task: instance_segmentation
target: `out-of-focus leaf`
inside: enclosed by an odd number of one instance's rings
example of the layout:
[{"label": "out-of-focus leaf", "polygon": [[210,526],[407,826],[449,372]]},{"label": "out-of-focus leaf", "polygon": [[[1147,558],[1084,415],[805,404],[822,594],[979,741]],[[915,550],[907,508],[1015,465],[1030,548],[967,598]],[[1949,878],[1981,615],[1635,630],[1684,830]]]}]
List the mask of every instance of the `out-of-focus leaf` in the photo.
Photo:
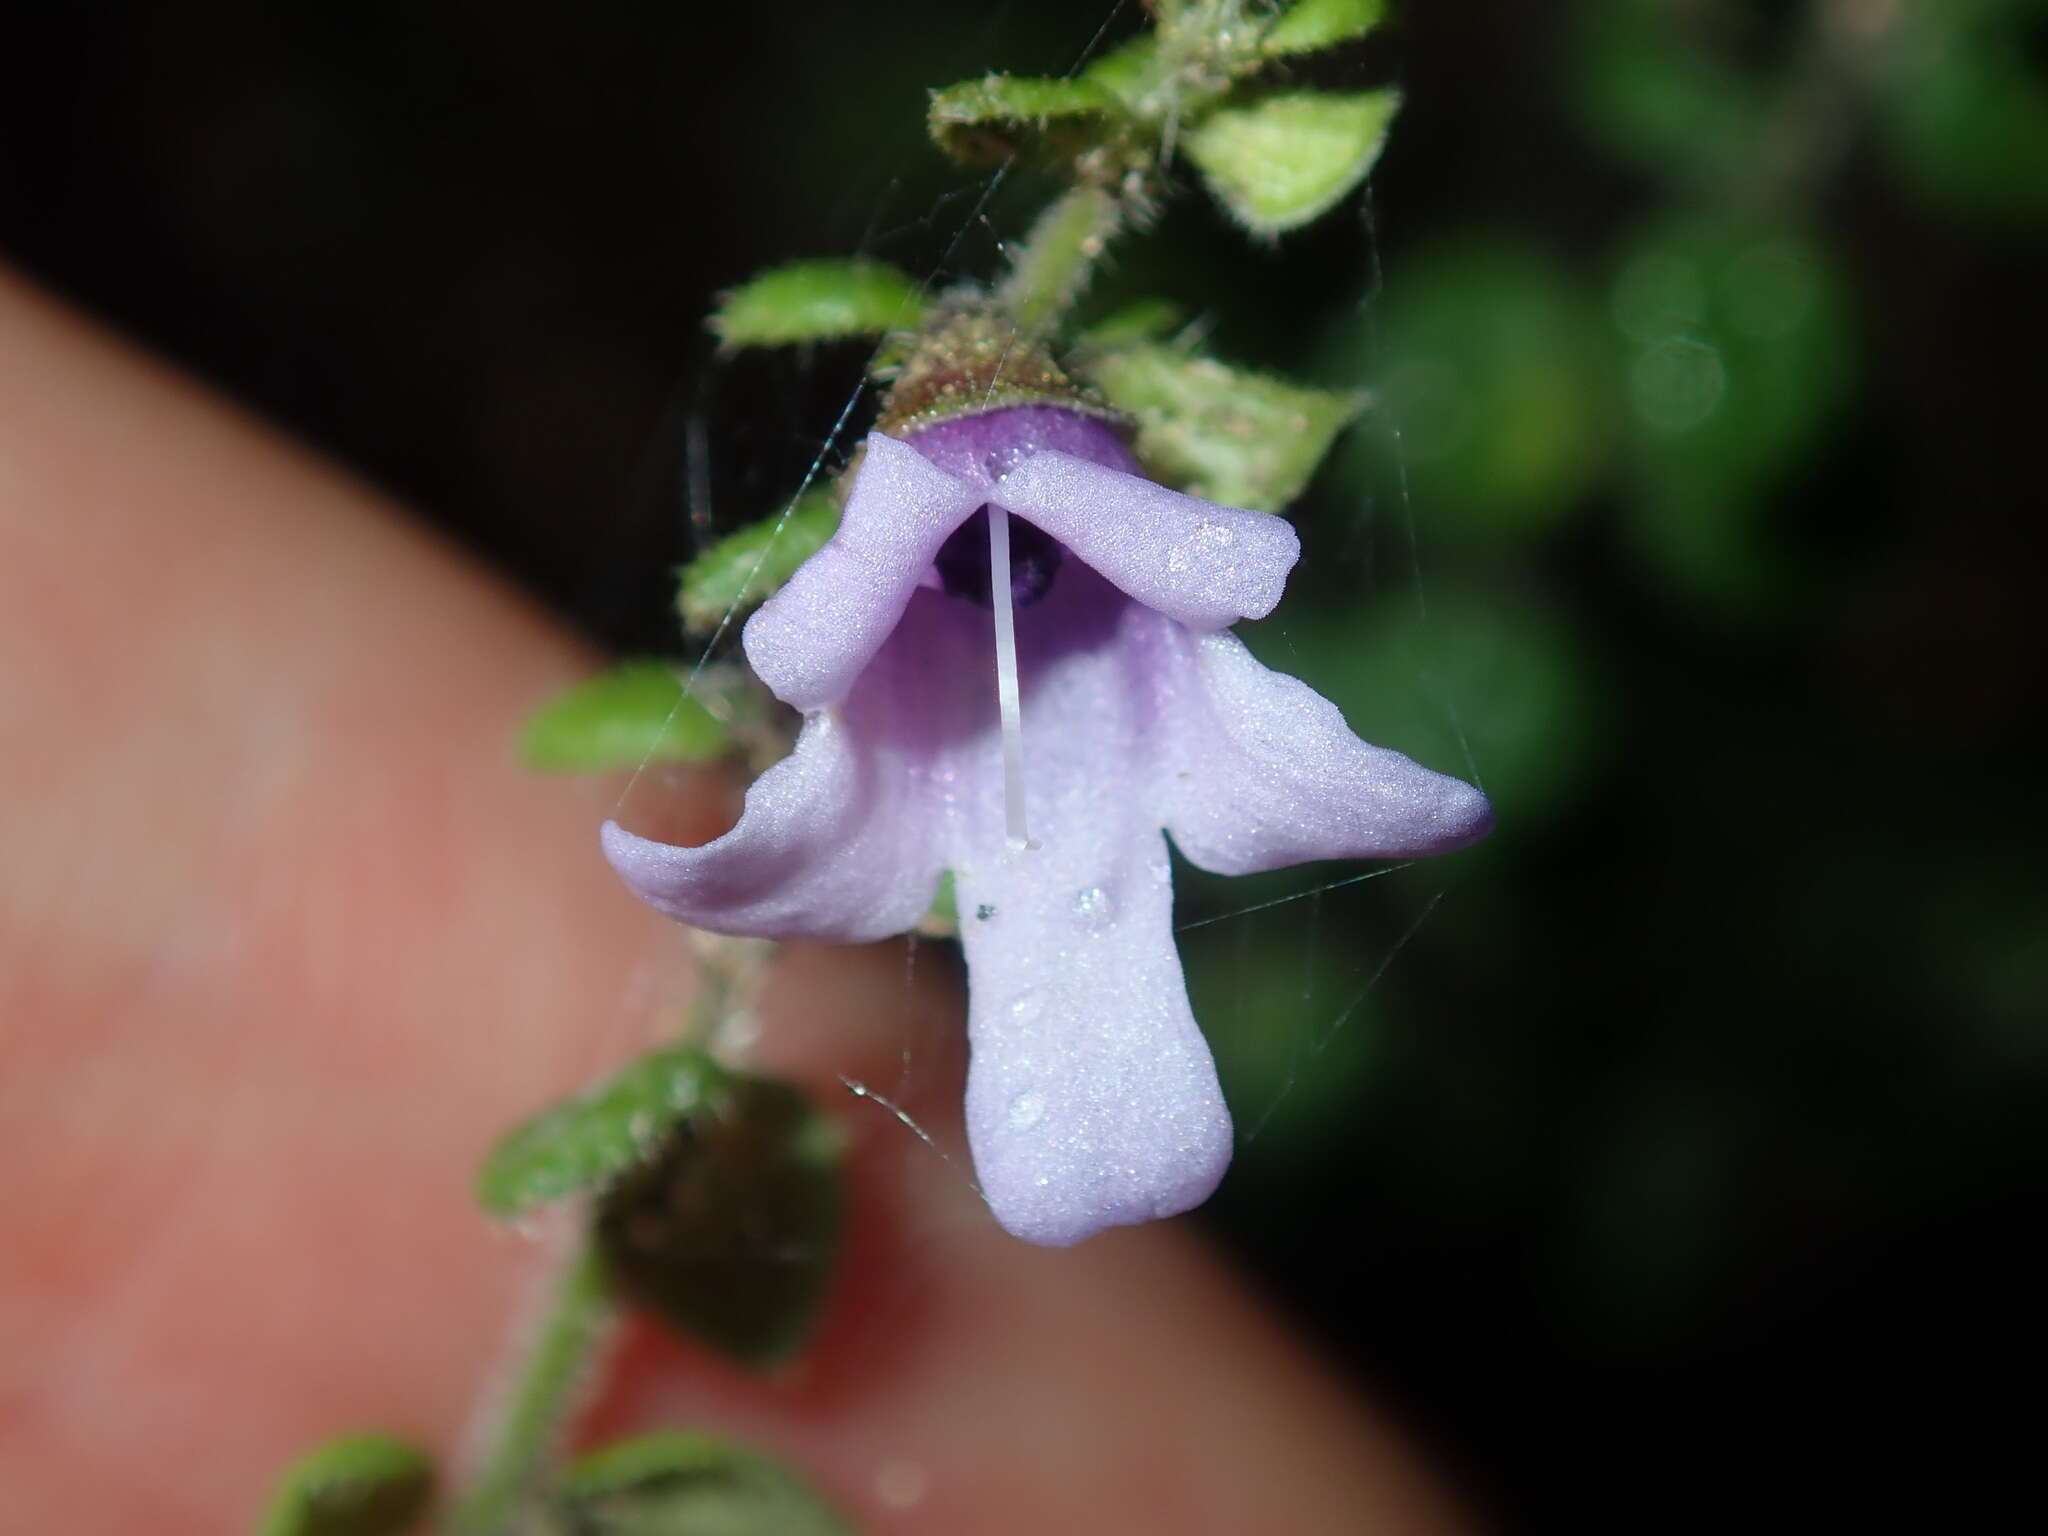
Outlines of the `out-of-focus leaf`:
[{"label": "out-of-focus leaf", "polygon": [[1227,505],[1278,513],[1299,496],[1338,434],[1365,406],[1362,395],[1309,388],[1237,369],[1166,346],[1142,345],[1111,350],[1083,359],[1077,366],[1111,403],[1138,421],[1137,453],[1154,476],[1202,498]]},{"label": "out-of-focus leaf", "polygon": [[1572,94],[1590,130],[1616,156],[1657,173],[1701,179],[1757,164],[1759,128],[1766,118],[1763,87],[1713,50],[1709,36],[1689,36],[1682,25],[1688,16],[1708,17],[1714,8],[1648,4],[1640,0],[1590,0],[1580,10],[1578,47],[1571,54],[1580,87]]},{"label": "out-of-focus leaf", "polygon": [[1387,17],[1387,0],[1295,0],[1266,34],[1261,45],[1263,53],[1276,57],[1313,52],[1362,38],[1380,26]]},{"label": "out-of-focus leaf", "polygon": [[1046,165],[1060,165],[1113,140],[1125,126],[1124,106],[1112,92],[1087,75],[1061,79],[998,75],[945,87],[932,93],[927,122],[933,139],[956,160],[973,167],[988,168],[1019,158]]},{"label": "out-of-focus leaf", "polygon": [[1418,252],[1392,275],[1376,316],[1360,316],[1336,331],[1322,354],[1328,375],[1370,381],[1377,397],[1376,429],[1360,433],[1346,449],[1345,463],[1397,496],[1405,473],[1418,515],[1426,515],[1432,536],[1447,531],[1481,540],[1546,532],[1576,509],[1605,460],[1607,404],[1602,335],[1597,317],[1572,280],[1544,255],[1518,243],[1469,238]]},{"label": "out-of-focus leaf", "polygon": [[782,513],[766,517],[718,540],[681,569],[676,605],[687,630],[705,636],[773,595],[805,561],[828,541],[838,526],[839,509],[831,487],[819,485],[804,492]]},{"label": "out-of-focus leaf", "polygon": [[1378,158],[1400,101],[1398,91],[1384,90],[1340,94],[1306,90],[1276,92],[1244,103],[1222,106],[1202,117],[1186,136],[1185,150],[1225,208],[1250,232],[1272,236],[1305,225],[1327,211],[1364,179]]},{"label": "out-of-focus leaf", "polygon": [[699,699],[688,696],[675,668],[657,661],[628,662],[574,686],[547,702],[527,720],[520,745],[526,765],[542,771],[591,772],[632,769],[656,762],[707,761],[724,755],[730,744],[726,728]]},{"label": "out-of-focus leaf", "polygon": [[1910,185],[1948,207],[1971,216],[2028,224],[2048,219],[2048,72],[2028,33],[2044,24],[2039,0],[1946,0],[1905,8],[1886,60],[1884,99],[1886,139],[1895,166]]},{"label": "out-of-focus leaf", "polygon": [[890,265],[866,258],[823,258],[798,261],[767,271],[725,294],[709,323],[725,348],[764,347],[834,340],[914,327],[924,318],[925,302],[915,282]]},{"label": "out-of-focus leaf", "polygon": [[1560,617],[1532,599],[1438,581],[1429,584],[1423,605],[1405,588],[1393,587],[1344,611],[1280,617],[1246,629],[1244,638],[1261,660],[1296,674],[1339,705],[1352,729],[1369,741],[1400,750],[1426,766],[1480,783],[1498,807],[1502,830],[1467,859],[1510,845],[1516,826],[1534,827],[1541,816],[1568,803],[1586,782],[1587,766],[1598,744],[1604,687],[1586,649]]},{"label": "out-of-focus leaf", "polygon": [[559,1488],[559,1503],[574,1536],[852,1536],[852,1529],[791,1470],[767,1456],[697,1433],[666,1430],[625,1441],[590,1454],[567,1471]]},{"label": "out-of-focus leaf", "polygon": [[600,1251],[619,1293],[673,1326],[750,1367],[767,1368],[794,1356],[811,1334],[836,1261],[842,1217],[842,1136],[794,1086],[735,1076],[722,1084],[705,1110],[678,1126],[652,1158],[630,1169],[601,1198],[595,1232]]},{"label": "out-of-focus leaf", "polygon": [[[1278,912],[1279,926],[1267,925],[1256,942],[1192,943],[1183,948],[1190,999],[1213,1050],[1225,1095],[1246,1140],[1232,1178],[1282,1178],[1321,1155],[1329,1134],[1362,1107],[1380,1043],[1378,1003],[1369,985],[1370,970],[1359,976],[1349,937],[1338,955],[1307,942],[1314,930],[1302,930],[1303,911],[1289,908]],[[1293,943],[1277,936],[1288,931],[1297,937]]]},{"label": "out-of-focus leaf", "polygon": [[1186,319],[1185,311],[1177,304],[1162,298],[1149,298],[1132,301],[1090,325],[1080,338],[1084,348],[1100,351],[1163,339],[1182,326]]},{"label": "out-of-focus leaf", "polygon": [[428,1453],[406,1442],[379,1434],[358,1434],[330,1441],[305,1454],[287,1470],[258,1528],[259,1536],[396,1536],[413,1528],[424,1514],[432,1495],[434,1472]]},{"label": "out-of-focus leaf", "polygon": [[503,1218],[604,1185],[665,1152],[677,1126],[702,1113],[731,1086],[728,1073],[700,1051],[676,1046],[643,1057],[584,1095],[547,1109],[506,1135],[492,1150],[479,1174],[478,1199],[488,1213]]},{"label": "out-of-focus leaf", "polygon": [[1783,577],[1762,522],[1771,485],[1818,441],[1842,404],[1855,372],[1846,285],[1826,249],[1798,231],[1773,226],[1687,221],[1648,229],[1628,247],[1613,284],[1610,307],[1617,336],[1633,479],[1628,528],[1635,546],[1652,567],[1687,595],[1730,612],[1766,602]]}]

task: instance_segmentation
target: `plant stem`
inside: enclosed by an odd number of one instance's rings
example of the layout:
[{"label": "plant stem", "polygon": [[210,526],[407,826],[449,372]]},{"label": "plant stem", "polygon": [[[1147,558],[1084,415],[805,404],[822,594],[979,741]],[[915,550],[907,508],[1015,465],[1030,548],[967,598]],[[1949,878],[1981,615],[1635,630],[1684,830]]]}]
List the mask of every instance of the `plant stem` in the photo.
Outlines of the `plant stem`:
[{"label": "plant stem", "polygon": [[1122,199],[1100,186],[1084,182],[1067,190],[1040,215],[1023,244],[1013,252],[1011,272],[998,291],[998,298],[1025,336],[1043,335],[1082,293],[1095,263],[1122,226],[1125,211]]},{"label": "plant stem", "polygon": [[537,1502],[541,1479],[559,1444],[581,1388],[591,1377],[598,1353],[610,1335],[613,1312],[600,1259],[588,1238],[580,1236],[557,1280],[553,1296],[522,1361],[512,1391],[503,1404],[476,1477],[453,1514],[449,1529],[458,1536],[504,1536],[549,1530],[546,1511]]}]

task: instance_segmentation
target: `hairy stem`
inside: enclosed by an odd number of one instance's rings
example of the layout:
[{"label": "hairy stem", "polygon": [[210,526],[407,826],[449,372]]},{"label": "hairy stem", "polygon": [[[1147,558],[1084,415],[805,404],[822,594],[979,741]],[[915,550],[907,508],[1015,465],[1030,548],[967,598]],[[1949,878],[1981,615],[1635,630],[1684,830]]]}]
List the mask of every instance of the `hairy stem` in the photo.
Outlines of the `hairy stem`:
[{"label": "hairy stem", "polygon": [[552,1530],[542,1498],[545,1478],[582,1389],[594,1374],[600,1352],[610,1336],[613,1314],[600,1259],[589,1239],[579,1236],[502,1406],[475,1479],[454,1512],[449,1528],[457,1536],[537,1536]]},{"label": "hairy stem", "polygon": [[1023,334],[1036,337],[1050,329],[1084,290],[1094,266],[1125,221],[1124,200],[1100,186],[1083,182],[1066,191],[1040,215],[1023,244],[1013,251],[1011,272],[998,291],[998,297]]}]

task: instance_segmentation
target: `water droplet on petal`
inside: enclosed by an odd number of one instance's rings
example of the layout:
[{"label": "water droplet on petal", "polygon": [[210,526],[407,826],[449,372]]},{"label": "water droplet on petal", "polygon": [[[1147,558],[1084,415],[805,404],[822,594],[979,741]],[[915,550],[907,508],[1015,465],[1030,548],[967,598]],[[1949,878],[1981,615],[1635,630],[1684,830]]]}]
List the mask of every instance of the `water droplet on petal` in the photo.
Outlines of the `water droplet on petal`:
[{"label": "water droplet on petal", "polygon": [[1076,915],[1086,927],[1099,927],[1106,923],[1112,914],[1113,902],[1108,892],[1100,887],[1091,887],[1078,893],[1074,899],[1073,908]]},{"label": "water droplet on petal", "polygon": [[1010,1012],[1016,1023],[1030,1024],[1044,1012],[1045,1000],[1044,992],[1034,989],[1019,994],[1010,1004]]},{"label": "water droplet on petal", "polygon": [[1037,1124],[1044,1116],[1047,1106],[1044,1095],[1035,1090],[1018,1094],[1009,1104],[1008,1117],[1011,1128],[1019,1130],[1028,1129]]}]

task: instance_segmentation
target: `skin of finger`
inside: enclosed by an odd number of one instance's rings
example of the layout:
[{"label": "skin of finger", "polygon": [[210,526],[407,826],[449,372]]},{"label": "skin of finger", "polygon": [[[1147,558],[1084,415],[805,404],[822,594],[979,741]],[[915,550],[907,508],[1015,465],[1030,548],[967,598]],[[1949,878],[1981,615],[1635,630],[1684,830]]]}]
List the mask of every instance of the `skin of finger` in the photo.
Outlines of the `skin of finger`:
[{"label": "skin of finger", "polygon": [[[530,1246],[476,1216],[468,1183],[495,1134],[644,1041],[688,985],[684,945],[615,888],[592,836],[613,795],[520,773],[508,746],[523,714],[591,661],[524,606],[339,475],[290,450],[10,280],[0,282],[0,1082],[7,1243],[0,1253],[0,1483],[24,1528],[216,1532],[247,1521],[278,1465],[303,1444],[350,1427],[388,1426],[447,1449],[463,1428],[536,1266]],[[905,1034],[926,1042],[904,1091],[944,1149],[954,982],[934,960],[914,979],[901,948],[792,954],[763,1013],[762,1059],[827,1091],[854,1144],[855,1212],[847,1273],[806,1363],[766,1384],[638,1333],[598,1414],[607,1427],[686,1419],[739,1432],[793,1456],[876,1530],[1245,1530],[1453,1529],[1459,1519],[1396,1439],[1346,1401],[1211,1262],[1165,1229],[1112,1235],[1064,1255],[1025,1249],[992,1228],[961,1169],[838,1076],[900,1077]],[[684,793],[671,818],[715,833],[729,796]]]}]

